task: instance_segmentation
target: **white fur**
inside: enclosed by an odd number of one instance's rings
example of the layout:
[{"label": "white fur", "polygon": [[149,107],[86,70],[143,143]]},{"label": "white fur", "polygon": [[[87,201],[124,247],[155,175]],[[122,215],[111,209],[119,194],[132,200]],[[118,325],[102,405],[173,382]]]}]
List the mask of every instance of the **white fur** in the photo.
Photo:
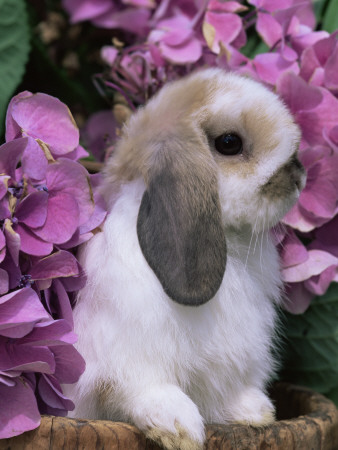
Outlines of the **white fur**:
[{"label": "white fur", "polygon": [[[75,331],[79,337],[77,348],[86,360],[87,368],[80,381],[67,392],[76,401],[73,417],[102,418],[131,421],[145,429],[153,423],[170,431],[175,420],[186,426],[198,442],[203,439],[203,421],[224,423],[242,420],[241,411],[236,418],[234,407],[245,388],[254,387],[262,391],[273,367],[270,351],[275,315],[273,301],[281,286],[277,253],[267,233],[256,235],[249,251],[248,234],[227,233],[228,261],[222,285],[214,299],[196,309],[177,304],[166,296],[159,281],[146,262],[139,246],[136,231],[136,220],[144,187],[141,180],[123,186],[120,195],[106,221],[103,232],[94,236],[85,248],[81,260],[85,262],[89,282],[80,294],[80,300],[74,311]],[[159,413],[155,403],[149,406],[150,423],[143,423],[137,412],[144,406],[145,397],[161,390],[166,391],[170,405],[166,405],[163,393],[162,407],[167,415],[162,419],[152,419],[152,413],[163,416],[164,412]],[[112,394],[110,411],[99,411],[96,405],[97,388],[102,381],[112,383],[116,389]],[[192,403],[183,393],[184,391],[198,406],[200,416]],[[193,410],[187,415],[185,409]]]},{"label": "white fur", "polygon": [[[71,416],[84,418],[121,420],[133,423],[168,449],[200,449],[204,439],[204,424],[213,422],[224,423],[237,422],[263,425],[272,421],[274,408],[264,392],[266,384],[274,369],[271,349],[275,325],[275,304],[279,302],[281,283],[278,256],[269,234],[268,227],[285,213],[278,208],[269,212],[268,206],[254,200],[254,193],[248,200],[246,195],[263,184],[262,173],[254,174],[247,187],[243,180],[228,179],[220,171],[218,175],[227,246],[227,264],[222,284],[214,298],[199,307],[187,307],[174,302],[165,294],[159,281],[147,263],[140,248],[136,228],[137,217],[145,185],[141,178],[122,185],[115,199],[101,233],[96,234],[82,250],[80,260],[87,273],[88,283],[80,293],[74,312],[75,331],[79,337],[77,347],[86,361],[86,370],[77,384],[65,387],[66,394],[74,400],[76,406]],[[285,143],[282,158],[276,152],[262,170],[272,173],[290,157]],[[255,229],[255,220],[248,226],[249,219],[241,222],[239,218],[243,214],[259,216],[259,210],[268,219],[265,227],[261,222]],[[103,389],[105,402],[100,401],[98,392]],[[228,203],[229,195],[240,201]],[[221,108],[215,100],[215,112]],[[230,217],[236,217],[233,221],[225,222]]]}]

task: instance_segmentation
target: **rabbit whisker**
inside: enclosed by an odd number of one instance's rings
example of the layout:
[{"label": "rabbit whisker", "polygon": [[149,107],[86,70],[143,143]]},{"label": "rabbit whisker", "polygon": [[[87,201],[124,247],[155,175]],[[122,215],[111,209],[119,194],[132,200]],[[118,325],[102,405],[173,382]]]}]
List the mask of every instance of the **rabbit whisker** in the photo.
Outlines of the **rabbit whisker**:
[{"label": "rabbit whisker", "polygon": [[247,268],[247,264],[248,262],[249,256],[251,249],[252,242],[253,240],[253,236],[257,225],[258,217],[256,217],[256,220],[254,226],[252,230],[247,253],[245,264],[245,269]]},{"label": "rabbit whisker", "polygon": [[[261,273],[263,274],[262,258],[263,250],[263,241],[265,230],[265,218],[264,216],[263,229],[261,238],[260,249],[260,261]],[[266,235],[268,234],[267,232]]]}]

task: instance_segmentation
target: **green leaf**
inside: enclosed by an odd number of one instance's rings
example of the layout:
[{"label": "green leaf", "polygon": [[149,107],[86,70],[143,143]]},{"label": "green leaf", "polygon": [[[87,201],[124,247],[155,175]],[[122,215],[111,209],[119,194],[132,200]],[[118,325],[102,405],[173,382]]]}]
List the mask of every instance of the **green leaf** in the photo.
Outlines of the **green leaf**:
[{"label": "green leaf", "polygon": [[241,52],[246,56],[252,59],[258,54],[263,53],[269,52],[269,48],[262,40],[257,34],[252,34],[248,39],[246,44],[242,49],[241,47]]},{"label": "green leaf", "polygon": [[21,80],[24,73],[25,65],[27,61],[30,47],[29,42],[30,37],[27,14],[24,0],[0,0],[0,97],[0,135],[3,129],[5,116],[8,102]]},{"label": "green leaf", "polygon": [[322,22],[322,18],[324,13],[325,13],[326,6],[329,0],[313,0],[313,7],[316,18],[316,20],[317,24]]},{"label": "green leaf", "polygon": [[334,400],[338,401],[338,283],[332,283],[326,294],[313,300],[308,310],[303,315],[296,315],[286,314],[286,332],[287,340],[285,348],[284,365],[281,375],[282,379],[298,384],[305,385],[329,396]]},{"label": "green leaf", "polygon": [[331,33],[337,30],[338,28],[338,1],[336,0],[330,0],[327,7],[325,11],[323,11],[323,16],[322,29],[327,31]]}]

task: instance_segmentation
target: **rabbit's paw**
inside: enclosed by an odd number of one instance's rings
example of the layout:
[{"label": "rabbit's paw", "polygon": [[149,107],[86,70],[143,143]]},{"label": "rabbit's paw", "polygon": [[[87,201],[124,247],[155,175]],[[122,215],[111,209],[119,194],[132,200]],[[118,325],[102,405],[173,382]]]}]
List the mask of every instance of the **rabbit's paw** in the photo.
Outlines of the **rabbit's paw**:
[{"label": "rabbit's paw", "polygon": [[203,450],[203,443],[192,439],[188,432],[177,423],[176,426],[176,433],[169,432],[158,428],[151,428],[145,433],[148,438],[156,442],[162,446],[167,450]]},{"label": "rabbit's paw", "polygon": [[256,388],[248,388],[242,392],[236,403],[232,405],[231,414],[232,418],[231,422],[254,426],[257,427],[268,425],[275,421],[275,408],[270,400],[263,392]]},{"label": "rabbit's paw", "polygon": [[171,385],[153,387],[137,397],[137,404],[133,408],[133,420],[136,426],[140,428],[146,435],[150,439],[154,440],[168,450],[202,450],[205,436],[203,420],[196,405],[178,387]]}]

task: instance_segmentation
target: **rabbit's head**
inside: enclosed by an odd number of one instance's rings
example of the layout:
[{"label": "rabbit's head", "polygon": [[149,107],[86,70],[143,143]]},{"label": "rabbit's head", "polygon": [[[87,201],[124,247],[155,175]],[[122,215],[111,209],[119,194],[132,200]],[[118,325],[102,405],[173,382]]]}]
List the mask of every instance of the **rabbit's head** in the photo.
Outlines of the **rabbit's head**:
[{"label": "rabbit's head", "polygon": [[140,246],[146,260],[157,276],[168,296],[179,303],[187,305],[200,305],[212,298],[220,287],[226,266],[226,228],[242,230],[250,228],[256,232],[266,230],[277,223],[296,201],[305,182],[305,172],[297,157],[300,132],[287,109],[274,93],[255,81],[217,69],[206,69],[167,85],[129,120],[124,130],[121,141],[106,171],[106,176],[115,182],[122,183],[142,176],[146,185],[138,215],[137,230]]}]

